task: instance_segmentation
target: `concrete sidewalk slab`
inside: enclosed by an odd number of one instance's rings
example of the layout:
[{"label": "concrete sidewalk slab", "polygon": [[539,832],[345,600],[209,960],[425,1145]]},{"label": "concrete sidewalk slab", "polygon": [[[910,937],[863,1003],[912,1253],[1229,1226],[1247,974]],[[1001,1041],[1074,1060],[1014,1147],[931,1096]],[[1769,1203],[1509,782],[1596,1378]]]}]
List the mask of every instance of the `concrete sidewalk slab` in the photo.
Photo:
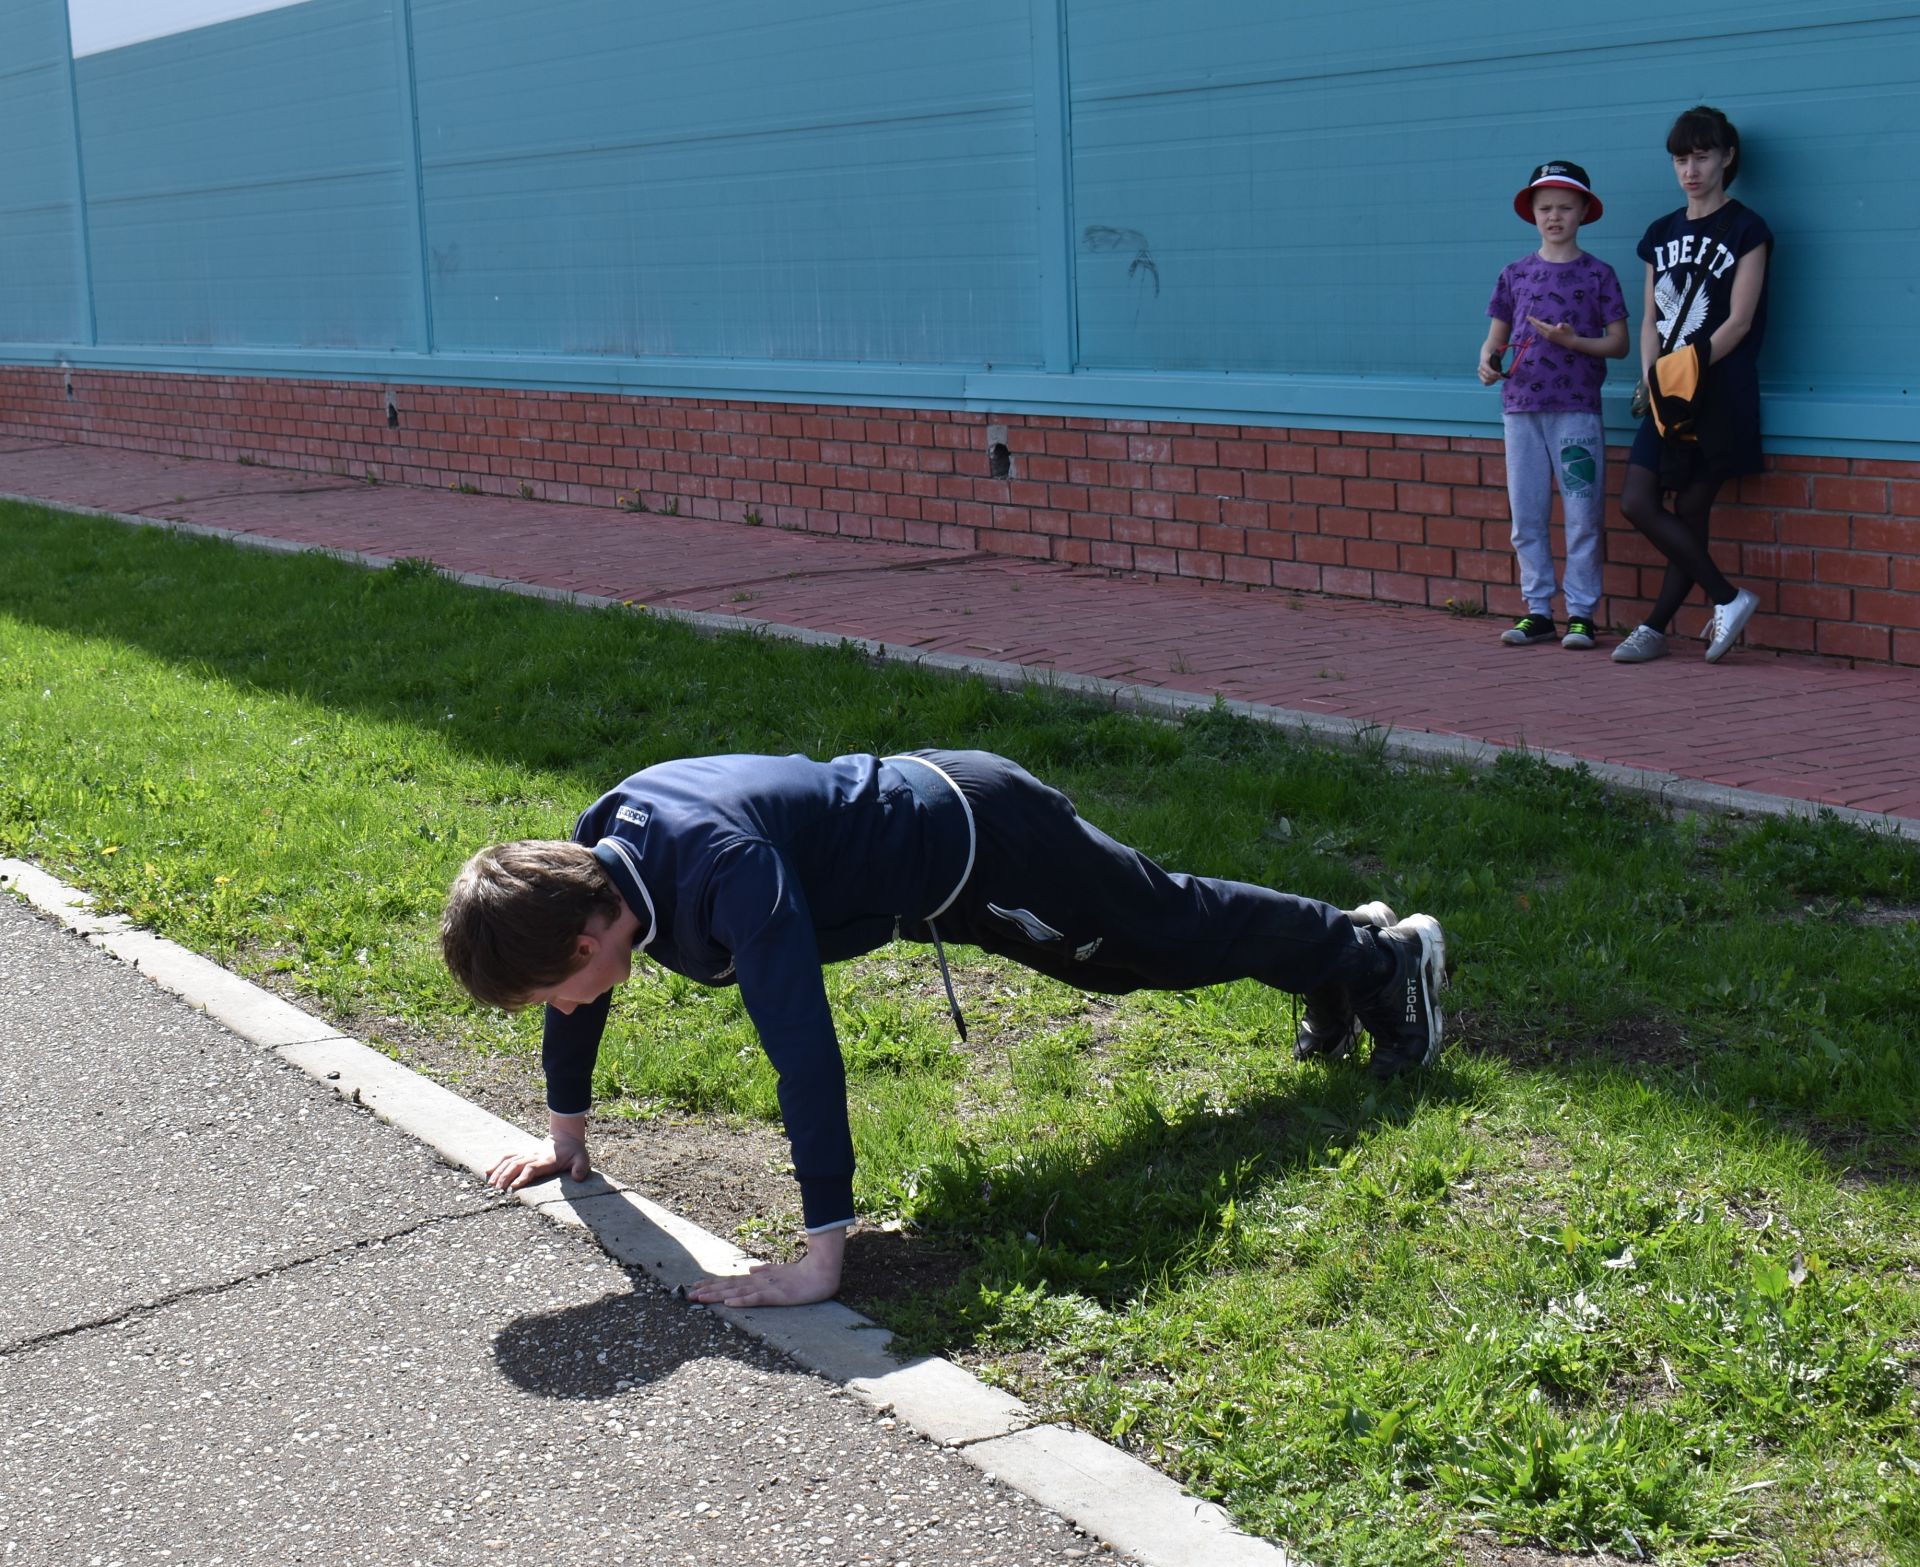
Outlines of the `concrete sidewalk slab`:
[{"label": "concrete sidewalk slab", "polygon": [[[243,1383],[243,1392],[265,1388],[266,1405],[281,1404],[278,1411],[251,1409],[233,1393],[239,1379],[214,1356],[197,1355],[179,1345],[235,1331],[213,1315],[258,1290],[269,1302],[309,1300],[317,1288],[329,1299],[369,1294],[361,1307],[379,1314],[398,1302],[404,1340],[422,1320],[439,1324],[421,1342],[445,1351],[445,1326],[474,1295],[496,1287],[507,1301],[555,1300],[547,1270],[529,1257],[518,1230],[485,1254],[484,1266],[458,1256],[442,1265],[436,1254],[471,1244],[476,1224],[494,1224],[500,1214],[543,1215],[555,1222],[542,1236],[584,1232],[600,1243],[599,1266],[627,1265],[669,1286],[746,1264],[744,1253],[702,1229],[597,1175],[585,1182],[551,1181],[503,1199],[427,1158],[427,1147],[469,1172],[488,1167],[502,1143],[530,1143],[526,1135],[343,1035],[239,1051],[236,1038],[190,1007],[202,1004],[192,988],[200,970],[162,954],[159,965],[181,984],[169,1020],[197,1036],[193,1070],[168,1076],[166,1065],[180,1058],[167,1024],[141,1019],[142,1001],[151,1009],[154,990],[126,967],[100,968],[100,953],[129,934],[124,924],[94,914],[89,898],[18,860],[0,860],[0,883],[24,893],[67,929],[61,937],[11,900],[0,899],[0,934],[18,938],[0,946],[14,956],[15,974],[0,966],[0,983],[13,977],[18,997],[7,1004],[24,1013],[52,994],[60,1003],[40,1010],[53,1041],[85,1040],[88,1031],[111,1038],[138,1036],[143,1053],[123,1049],[101,1059],[86,1080],[93,1093],[127,1076],[111,1125],[157,1118],[162,1128],[201,1109],[193,1100],[193,1084],[265,1138],[263,1150],[235,1143],[240,1170],[310,1157],[314,1133],[337,1141],[339,1120],[314,1113],[343,1099],[413,1135],[428,1146],[400,1145],[417,1167],[424,1159],[438,1181],[438,1202],[408,1207],[416,1169],[407,1165],[376,1180],[362,1143],[345,1143],[346,1173],[326,1167],[330,1182],[298,1185],[299,1203],[291,1213],[264,1217],[283,1243],[277,1251],[249,1239],[245,1223],[229,1225],[221,1202],[204,1195],[207,1184],[246,1196],[254,1187],[215,1161],[191,1165],[155,1189],[142,1182],[157,1159],[139,1137],[126,1170],[95,1157],[85,1168],[118,1198],[129,1199],[153,1232],[155,1262],[123,1277],[83,1248],[76,1251],[83,1282],[99,1292],[103,1275],[118,1286],[87,1313],[75,1316],[72,1302],[92,1299],[80,1288],[45,1297],[45,1319],[26,1317],[11,1334],[0,1316],[0,1396],[34,1400],[48,1395],[32,1378],[42,1374],[69,1386],[82,1385],[101,1354],[112,1377],[82,1416],[40,1419],[13,1440],[0,1435],[0,1479],[33,1478],[76,1440],[102,1477],[96,1482],[110,1499],[135,1493],[142,1501],[98,1509],[117,1531],[110,1539],[137,1538],[164,1511],[118,1469],[113,1421],[130,1409],[151,1415],[140,1430],[166,1429],[158,1444],[172,1459],[184,1442],[195,1454],[168,1484],[183,1491],[215,1445],[195,1422],[218,1411],[220,1432],[230,1432],[235,1404],[243,1430],[263,1421],[274,1434],[261,1445],[241,1445],[223,1453],[223,1475],[238,1475],[241,1488],[274,1485],[273,1505],[303,1512],[314,1504],[298,1491],[287,1491],[277,1468],[248,1462],[285,1456],[286,1435],[276,1419],[298,1396],[308,1397],[316,1430],[296,1431],[291,1440],[302,1446],[320,1439],[356,1443],[346,1453],[379,1452],[395,1428],[389,1384],[321,1397],[311,1391],[340,1356],[316,1358],[301,1345],[271,1340],[261,1363],[272,1373]],[[556,1332],[564,1345],[578,1326],[629,1310],[655,1314],[654,1326],[665,1339],[689,1334],[688,1321],[711,1325],[697,1331],[740,1328],[757,1355],[786,1357],[770,1365],[818,1375],[882,1417],[859,1437],[887,1442],[908,1428],[990,1478],[1004,1467],[1015,1489],[1115,1545],[1143,1567],[1183,1567],[1198,1561],[1286,1563],[1290,1558],[1276,1546],[1232,1532],[1217,1508],[1198,1502],[1144,1464],[1082,1433],[1039,1427],[1026,1407],[948,1362],[927,1356],[903,1363],[889,1353],[887,1332],[837,1302],[787,1311],[691,1308],[657,1292],[632,1293],[630,1275],[622,1274],[620,1289],[535,1315],[540,1354],[500,1355],[501,1364],[541,1395],[586,1399],[606,1398],[609,1349],[595,1349],[593,1367],[585,1367],[579,1350],[556,1354],[548,1339]],[[919,1529],[886,1516],[873,1520],[864,1502],[841,1519],[863,1531],[855,1539],[824,1533],[813,1542],[823,1556],[793,1555],[784,1523],[760,1524],[760,1509],[749,1506],[730,1532],[730,1516],[708,1505],[668,1510],[674,1520],[690,1519],[703,1544],[731,1539],[723,1554],[686,1559],[717,1562],[874,1560],[866,1527],[899,1528],[909,1538]],[[1086,1550],[1042,1515],[1040,1524],[1024,1517],[955,1548],[943,1536],[937,1555],[904,1558],[938,1564],[1037,1562],[1080,1559]],[[57,1107],[73,1076],[59,1050],[28,1048],[32,1081],[21,1081],[19,1094],[0,1098],[0,1140],[18,1123],[30,1127],[40,1104]],[[430,1493],[411,1495],[390,1488],[334,1487],[327,1494],[379,1513],[398,1496],[408,1523],[385,1526],[392,1552],[338,1559],[399,1563],[420,1542],[419,1508]],[[435,1519],[452,1527],[470,1522],[482,1502],[500,1502],[479,1517],[482,1525],[533,1527],[543,1509],[514,1508],[507,1479],[479,1484],[497,1471],[481,1466],[469,1501],[433,1505]],[[428,1279],[403,1271],[400,1283],[340,1281],[339,1275],[357,1259],[417,1246],[436,1256]],[[205,1248],[198,1270],[175,1276],[169,1247],[200,1228],[225,1241],[230,1226],[250,1266],[237,1266],[230,1246]],[[24,1270],[38,1270],[36,1248],[9,1236],[33,1235],[34,1209],[0,1207],[0,1253],[18,1257]],[[23,1510],[27,1525],[44,1527],[49,1542],[83,1549],[91,1535],[71,1532],[69,1512]],[[261,1305],[248,1300],[242,1308],[249,1324],[278,1316],[305,1333],[313,1331],[314,1317],[292,1305]],[[738,1476],[737,1465],[674,1478],[670,1502]],[[569,1472],[569,1493],[596,1495],[589,1473],[603,1477],[609,1458],[588,1454]],[[131,1110],[139,1085],[166,1079],[181,1083],[186,1097],[177,1105],[160,1096]],[[367,1183],[367,1214],[343,1213],[331,1187]],[[636,1522],[597,1534],[619,1556],[639,1537]],[[91,1212],[89,1191],[55,1193],[55,1208]],[[870,1485],[878,1459],[869,1451],[862,1466],[846,1470],[845,1484]],[[244,1074],[232,1092],[199,1062],[210,1059]],[[350,1117],[359,1137],[378,1149],[382,1131],[365,1115]],[[393,1371],[412,1374],[430,1354],[403,1349]],[[474,1535],[446,1537],[459,1545],[444,1560],[470,1561]],[[175,1387],[182,1366],[198,1390],[185,1406]],[[751,1414],[731,1420],[733,1433],[756,1428],[763,1418],[756,1404]],[[1062,1439],[1011,1447],[1006,1442],[1050,1429]],[[1021,1556],[1001,1558],[999,1534],[1017,1534]],[[656,1507],[647,1541],[664,1547],[676,1539],[661,1531]],[[0,1540],[19,1519],[7,1515],[6,1490],[0,1487]],[[514,1542],[504,1533],[479,1540],[482,1551],[502,1550]],[[382,1364],[391,1358],[389,1327],[374,1335]],[[435,1395],[443,1397],[452,1374],[443,1370],[428,1378]],[[435,1315],[408,1297],[410,1288],[433,1295]],[[629,1425],[616,1414],[603,1427],[617,1437],[627,1435]],[[634,1391],[634,1378],[613,1377],[612,1395]],[[168,1338],[181,1320],[202,1324],[182,1338]],[[309,1076],[305,1082],[274,1070],[278,1065],[298,1066]],[[360,1346],[369,1333],[343,1330],[343,1344]],[[568,1538],[565,1547],[580,1560],[590,1545]],[[266,1086],[264,1111],[244,1092]],[[215,989],[246,983],[221,971]],[[192,1214],[192,1228],[184,1231],[175,1221],[180,1210]],[[191,1135],[174,1125],[166,1141],[180,1143]],[[151,1481],[156,1468],[144,1459],[137,1473]],[[511,1478],[525,1484],[522,1453]],[[1049,1549],[1033,1554],[1036,1528]],[[738,1532],[750,1523],[758,1532],[749,1543]],[[298,1531],[311,1536],[320,1526],[308,1519]],[[55,1487],[43,1483],[35,1494],[54,1495]],[[263,1013],[271,1030],[285,1021]],[[203,1385],[208,1375],[217,1376],[217,1390]],[[35,1150],[29,1132],[17,1144]],[[67,1346],[78,1346],[78,1372]],[[890,1505],[911,1493],[889,1492]],[[524,1413],[501,1417],[524,1425]],[[491,1454],[496,1461],[512,1451],[502,1447]],[[276,1092],[296,1108],[274,1103]],[[760,1491],[783,1482],[771,1476]],[[10,1020],[0,1006],[0,1028]]]},{"label": "concrete sidewalk slab", "polygon": [[912,1440],[723,1324],[630,1283],[591,1248],[516,1211],[495,1211],[330,1255],[0,1359],[0,1393],[12,1415],[0,1435],[0,1531],[21,1562],[302,1562],[334,1564],[692,1564],[705,1567],[907,1561],[934,1567],[999,1567],[1084,1560],[1091,1543],[1013,1490],[988,1485],[954,1454]]},{"label": "concrete sidewalk slab", "polygon": [[[874,1408],[895,1414],[928,1439],[953,1447],[1008,1434],[1034,1424],[1034,1416],[1021,1403],[944,1360],[923,1356],[904,1363],[890,1352],[891,1333],[837,1301],[798,1308],[711,1309],[823,1377],[849,1388]],[[645,1270],[668,1289],[681,1289],[711,1275],[744,1271],[753,1260],[740,1249],[628,1189],[597,1196],[571,1183],[554,1182],[521,1194],[554,1221],[586,1228],[613,1258]],[[541,1195],[563,1185],[567,1192],[551,1198]]]},{"label": "concrete sidewalk slab", "polygon": [[0,1119],[0,1234],[0,1347],[115,1317],[133,1308],[210,1289],[446,1215],[480,1212],[498,1201],[419,1149],[386,1136],[362,1117],[328,1121],[328,1134],[294,1136],[331,1107],[325,1095],[260,1052],[236,1051],[232,1036],[184,1006],[156,1012],[153,987],[72,937],[57,937],[11,897],[0,902]]},{"label": "concrete sidewalk slab", "polygon": [[[481,1176],[502,1156],[537,1148],[539,1140],[353,1039],[334,1037],[319,1041],[278,1046],[277,1053],[285,1060],[328,1084],[335,1092],[419,1138],[451,1164]],[[254,1042],[272,1046],[277,1042],[257,1037]]]},{"label": "concrete sidewalk slab", "polygon": [[[525,1203],[497,1196],[343,1098],[324,1075],[340,1054],[315,1056],[318,1081],[288,1069],[292,1053],[335,1049],[342,1041],[267,1049],[239,1038],[78,935],[0,897],[0,1175],[0,1521],[0,1559],[24,1562],[302,1561],[399,1567],[411,1564],[685,1562],[698,1567],[909,1561],[925,1567],[1017,1567],[1085,1561],[1096,1542],[1017,1492],[988,1482],[958,1453],[920,1441],[716,1314],[675,1301],[590,1244],[581,1229],[541,1223],[559,1183]],[[385,1094],[388,1112],[446,1111],[432,1095]],[[85,920],[84,900],[65,893],[49,901]]]}]

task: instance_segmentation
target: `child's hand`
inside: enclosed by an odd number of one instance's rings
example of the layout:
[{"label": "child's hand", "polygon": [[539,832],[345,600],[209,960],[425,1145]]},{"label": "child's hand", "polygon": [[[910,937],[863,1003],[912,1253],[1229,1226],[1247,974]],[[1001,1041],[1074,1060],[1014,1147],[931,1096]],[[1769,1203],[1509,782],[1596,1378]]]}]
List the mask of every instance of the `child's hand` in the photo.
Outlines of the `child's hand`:
[{"label": "child's hand", "polygon": [[1554,323],[1545,322],[1529,315],[1528,320],[1538,336],[1556,345],[1564,348],[1573,346],[1580,335],[1566,322]]},{"label": "child's hand", "polygon": [[585,1116],[550,1116],[550,1137],[537,1152],[505,1155],[487,1171],[487,1184],[504,1191],[512,1191],[561,1173],[576,1181],[584,1181],[592,1171],[584,1134]]},{"label": "child's hand", "polygon": [[1486,387],[1495,384],[1501,377],[1492,354],[1483,354],[1477,366],[1478,377],[1481,384]]}]

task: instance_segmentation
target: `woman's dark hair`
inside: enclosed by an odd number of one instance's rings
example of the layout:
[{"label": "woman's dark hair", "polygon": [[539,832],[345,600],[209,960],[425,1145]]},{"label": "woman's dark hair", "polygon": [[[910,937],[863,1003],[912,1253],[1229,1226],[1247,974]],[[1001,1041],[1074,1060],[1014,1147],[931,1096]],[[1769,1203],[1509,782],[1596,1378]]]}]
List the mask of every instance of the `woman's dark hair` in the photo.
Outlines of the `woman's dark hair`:
[{"label": "woman's dark hair", "polygon": [[1726,188],[1732,185],[1740,167],[1740,139],[1737,129],[1724,113],[1716,108],[1699,105],[1680,114],[1670,130],[1665,144],[1669,154],[1676,157],[1689,152],[1717,150],[1727,153],[1729,159],[1723,183]]}]

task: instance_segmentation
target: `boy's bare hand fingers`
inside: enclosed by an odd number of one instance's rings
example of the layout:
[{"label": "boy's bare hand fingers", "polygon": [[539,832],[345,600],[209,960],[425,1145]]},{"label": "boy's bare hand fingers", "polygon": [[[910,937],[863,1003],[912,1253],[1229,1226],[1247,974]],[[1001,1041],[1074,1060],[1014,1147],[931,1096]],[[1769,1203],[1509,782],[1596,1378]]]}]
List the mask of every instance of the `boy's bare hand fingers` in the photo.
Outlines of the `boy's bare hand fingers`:
[{"label": "boy's bare hand fingers", "polygon": [[523,1155],[507,1155],[500,1160],[488,1171],[487,1180],[490,1185],[504,1191],[518,1190],[538,1177],[545,1162],[531,1156]]},{"label": "boy's bare hand fingers", "polygon": [[800,1305],[829,1298],[838,1286],[837,1270],[831,1280],[818,1277],[803,1263],[758,1263],[746,1274],[709,1278],[687,1288],[686,1298],[701,1303],[736,1307]]},{"label": "boy's bare hand fingers", "polygon": [[738,1306],[761,1304],[762,1289],[754,1282],[752,1274],[704,1279],[686,1289],[686,1297],[699,1303]]}]

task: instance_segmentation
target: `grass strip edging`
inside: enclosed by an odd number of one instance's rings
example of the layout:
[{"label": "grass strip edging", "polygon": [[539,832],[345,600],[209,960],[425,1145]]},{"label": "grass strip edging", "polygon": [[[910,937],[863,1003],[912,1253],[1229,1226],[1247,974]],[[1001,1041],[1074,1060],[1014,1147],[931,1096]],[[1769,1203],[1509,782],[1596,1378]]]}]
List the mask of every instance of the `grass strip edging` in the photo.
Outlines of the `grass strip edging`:
[{"label": "grass strip edging", "polygon": [[[1215,709],[1270,727],[1295,730],[1301,737],[1340,747],[1375,745],[1394,760],[1490,768],[1502,754],[1522,754],[1556,769],[1586,768],[1602,784],[1670,811],[1786,818],[1830,818],[1920,843],[1920,819],[1708,782],[1680,775],[1470,737],[1385,727],[1372,722],[995,660],[968,658],[747,617],[642,604],[617,598],[434,565],[450,582],[587,608],[623,608],[686,626],[705,636],[745,632],[808,646],[851,647],[877,660],[978,679],[1000,690],[1017,691],[1030,685],[1106,703],[1116,710],[1172,719]],[[201,536],[275,553],[316,554],[375,571],[393,567],[398,558],[303,543],[218,526],[125,513],[0,491],[0,502],[11,501],[141,527]]]}]

